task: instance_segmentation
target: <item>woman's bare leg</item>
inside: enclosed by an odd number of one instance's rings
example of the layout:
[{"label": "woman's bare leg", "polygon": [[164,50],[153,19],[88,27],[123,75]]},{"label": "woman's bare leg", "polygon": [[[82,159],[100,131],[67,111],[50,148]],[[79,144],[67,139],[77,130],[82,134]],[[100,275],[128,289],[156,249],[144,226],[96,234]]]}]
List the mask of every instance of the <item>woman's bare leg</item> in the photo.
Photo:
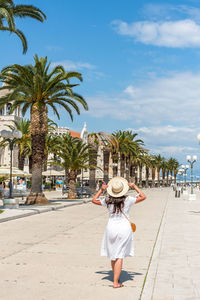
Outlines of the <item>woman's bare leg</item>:
[{"label": "woman's bare leg", "polygon": [[115,288],[123,286],[123,285],[119,283],[119,279],[120,275],[122,269],[123,259],[119,258],[115,260],[113,264],[113,270],[114,274],[113,287]]},{"label": "woman's bare leg", "polygon": [[116,260],[111,260],[111,265],[113,273],[114,275],[114,268]]}]

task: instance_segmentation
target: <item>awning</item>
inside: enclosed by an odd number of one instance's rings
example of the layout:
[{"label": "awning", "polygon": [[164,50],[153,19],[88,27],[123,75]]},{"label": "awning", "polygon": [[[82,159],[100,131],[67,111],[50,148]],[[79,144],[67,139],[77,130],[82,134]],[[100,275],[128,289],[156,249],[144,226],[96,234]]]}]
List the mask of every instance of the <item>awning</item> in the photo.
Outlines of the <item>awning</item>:
[{"label": "awning", "polygon": [[42,173],[43,176],[65,176],[65,171],[59,171],[50,169],[48,170],[47,170],[43,172]]},{"label": "awning", "polygon": [[[23,171],[15,167],[13,167],[12,170],[12,176],[15,177],[31,177],[32,175],[25,171]],[[9,176],[10,174],[10,167],[4,166],[5,167],[0,167],[0,176]]]}]

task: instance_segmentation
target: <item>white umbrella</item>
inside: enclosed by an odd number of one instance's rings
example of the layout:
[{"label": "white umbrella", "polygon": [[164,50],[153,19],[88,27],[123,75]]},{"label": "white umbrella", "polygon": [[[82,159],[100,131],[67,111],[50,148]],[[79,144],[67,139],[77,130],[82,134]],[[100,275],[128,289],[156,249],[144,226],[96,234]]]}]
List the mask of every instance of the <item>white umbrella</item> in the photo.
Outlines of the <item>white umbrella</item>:
[{"label": "white umbrella", "polygon": [[41,173],[43,174],[41,175],[46,176],[64,176],[65,175],[63,171],[52,170],[50,169]]},{"label": "white umbrella", "polygon": [[[15,177],[31,177],[32,175],[27,172],[21,170],[15,167],[13,167],[12,170],[12,176]],[[0,167],[0,176],[5,176],[10,175],[10,167],[4,166],[5,167]]]}]

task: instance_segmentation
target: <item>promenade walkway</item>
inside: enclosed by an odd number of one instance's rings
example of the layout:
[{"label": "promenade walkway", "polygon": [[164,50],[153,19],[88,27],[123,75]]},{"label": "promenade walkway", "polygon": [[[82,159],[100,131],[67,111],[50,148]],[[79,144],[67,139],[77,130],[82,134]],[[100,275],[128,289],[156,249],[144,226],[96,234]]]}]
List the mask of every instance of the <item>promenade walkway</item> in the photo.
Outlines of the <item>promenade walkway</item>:
[{"label": "promenade walkway", "polygon": [[134,206],[131,216],[137,225],[137,230],[135,234],[135,257],[125,259],[121,279],[125,287],[118,289],[112,289],[112,274],[109,259],[99,256],[102,237],[108,218],[106,210],[102,207],[87,203],[14,220],[0,224],[1,232],[0,255],[0,300],[87,300],[102,299],[109,300],[113,299],[138,300],[200,300],[200,237],[199,233],[200,221],[200,198],[199,194],[196,202],[190,202],[180,198],[175,198],[172,189],[165,189],[150,189],[146,191],[148,198],[143,202]]}]

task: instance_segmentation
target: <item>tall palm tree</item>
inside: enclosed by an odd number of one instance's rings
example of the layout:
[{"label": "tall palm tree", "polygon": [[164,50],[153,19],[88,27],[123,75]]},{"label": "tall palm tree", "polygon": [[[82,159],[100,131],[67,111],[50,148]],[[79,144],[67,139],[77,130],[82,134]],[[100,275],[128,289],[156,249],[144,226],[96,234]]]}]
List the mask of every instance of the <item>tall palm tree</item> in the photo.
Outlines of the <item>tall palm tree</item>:
[{"label": "tall palm tree", "polygon": [[144,161],[145,169],[146,173],[145,176],[146,178],[145,183],[145,187],[148,188],[149,186],[149,179],[151,164],[151,156],[149,154],[145,154],[143,159]]},{"label": "tall palm tree", "polygon": [[174,183],[176,183],[176,179],[178,171],[178,169],[180,165],[178,161],[178,160],[175,159],[174,162]]},{"label": "tall palm tree", "polygon": [[[66,173],[66,176],[68,176],[69,191],[68,196],[69,199],[75,199],[76,197],[76,181],[78,173],[81,169],[86,169],[90,167],[91,161],[91,156],[89,152],[91,145],[85,144],[81,139],[72,137],[70,134],[66,134],[58,138],[60,138],[60,143],[58,148],[57,153],[60,158],[60,160],[56,159],[52,160],[52,163],[65,169]],[[93,157],[92,161],[95,165],[95,157]]]},{"label": "tall palm tree", "polygon": [[[88,142],[90,146],[89,152],[90,156],[90,160],[89,177],[89,186],[92,191],[95,191],[96,187],[96,178],[97,160],[98,155],[99,143],[97,137],[95,133],[92,133],[88,135]],[[94,164],[92,164],[92,161],[95,156],[95,158],[96,163]]]},{"label": "tall palm tree", "polygon": [[[91,146],[90,151],[92,158],[95,156],[97,162],[97,157],[98,149],[100,148],[103,153],[103,180],[107,183],[109,180],[109,173],[110,159],[110,155],[111,151],[118,151],[118,144],[117,140],[114,135],[104,132],[101,132],[97,133],[93,133],[89,134],[88,139],[89,143]],[[89,180],[90,188],[95,191],[96,185],[96,175],[95,177],[97,165],[95,167],[93,163],[90,169],[90,176]]]},{"label": "tall palm tree", "polygon": [[168,167],[171,174],[171,184],[172,182],[172,178],[174,174],[174,182],[176,182],[176,176],[178,171],[179,163],[175,158],[171,157],[170,159],[169,157],[168,163]]},{"label": "tall palm tree", "polygon": [[82,81],[81,74],[76,72],[66,72],[62,66],[56,66],[53,70],[49,71],[50,65],[47,60],[47,57],[39,59],[36,54],[34,58],[35,64],[33,65],[22,66],[16,64],[4,68],[0,74],[0,80],[5,83],[0,89],[0,90],[7,89],[8,93],[0,98],[0,105],[3,105],[7,103],[12,103],[11,112],[19,106],[21,106],[23,115],[30,109],[30,115],[31,125],[30,129],[32,149],[32,190],[26,201],[27,204],[40,203],[44,203],[48,202],[45,196],[42,192],[42,169],[44,157],[45,139],[48,132],[48,108],[52,109],[59,119],[60,117],[56,105],[61,106],[73,120],[71,107],[80,115],[80,111],[76,102],[82,105],[84,109],[88,109],[87,104],[83,97],[73,92],[72,88],[77,85],[69,82],[71,78],[76,78]]},{"label": "tall palm tree", "polygon": [[155,179],[156,167],[156,163],[155,156],[154,155],[150,155],[151,166],[152,178],[152,187],[155,187]]},{"label": "tall palm tree", "polygon": [[167,161],[165,157],[164,156],[161,164],[162,172],[162,187],[164,187],[166,183],[165,177],[167,168],[168,168],[167,163]]},{"label": "tall palm tree", "polygon": [[[138,147],[145,144],[144,143],[141,139],[134,140],[137,136],[137,134],[132,132],[133,131],[123,131],[119,130],[113,134],[116,138],[118,142],[119,147],[120,163],[120,174],[123,178],[125,175],[126,170],[127,168],[127,172],[130,168],[130,155],[134,156],[135,155],[138,153]],[[127,166],[126,164],[127,162]]]},{"label": "tall palm tree", "polygon": [[[16,130],[21,132],[22,133],[22,137],[14,140],[14,146],[15,144],[18,148],[19,149],[18,154],[18,168],[21,170],[25,169],[24,168],[25,159],[27,156],[28,158],[31,153],[31,147],[30,128],[30,121],[25,119],[21,119],[18,123],[18,121],[13,121],[14,124],[12,125],[7,125],[12,131]],[[4,139],[0,142],[0,146],[4,148],[8,146],[9,144],[9,139]]]},{"label": "tall palm tree", "polygon": [[160,186],[160,173],[162,166],[163,161],[163,157],[159,154],[158,155],[154,155],[154,157],[156,165],[157,170],[158,182],[158,186]]},{"label": "tall palm tree", "polygon": [[106,132],[101,132],[99,133],[100,139],[100,146],[102,146],[103,152],[103,168],[104,176],[103,180],[107,183],[109,180],[109,174],[110,160],[110,156],[111,152],[117,152],[118,150],[118,142],[116,138],[113,134],[105,133]]},{"label": "tall palm tree", "polygon": [[23,47],[23,53],[27,53],[27,41],[25,36],[22,31],[16,28],[15,20],[17,17],[22,18],[29,17],[37,20],[41,22],[42,22],[47,19],[46,18],[45,14],[38,8],[34,6],[21,4],[19,5],[15,5],[13,0],[0,0],[0,30],[3,31],[8,31],[8,32],[16,34],[20,39],[22,43]]}]

